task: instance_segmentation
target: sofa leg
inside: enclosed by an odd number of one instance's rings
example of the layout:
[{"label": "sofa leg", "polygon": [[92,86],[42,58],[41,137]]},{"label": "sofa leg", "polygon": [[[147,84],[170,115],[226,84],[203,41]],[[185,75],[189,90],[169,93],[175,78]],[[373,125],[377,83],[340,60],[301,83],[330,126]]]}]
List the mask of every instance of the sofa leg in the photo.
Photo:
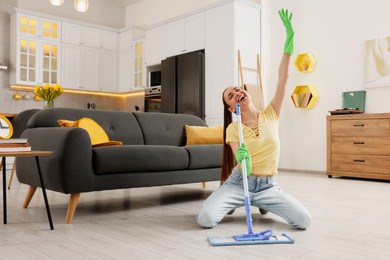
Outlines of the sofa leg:
[{"label": "sofa leg", "polygon": [[30,186],[24,202],[23,207],[23,208],[27,208],[34,194],[37,189],[38,188],[34,186]]},{"label": "sofa leg", "polygon": [[203,180],[202,185],[203,189],[207,188],[206,187],[206,182],[204,181]]},{"label": "sofa leg", "polygon": [[72,193],[70,196],[70,200],[68,206],[67,214],[66,215],[66,219],[65,223],[67,224],[71,224],[73,218],[77,205],[80,195],[80,193]]}]

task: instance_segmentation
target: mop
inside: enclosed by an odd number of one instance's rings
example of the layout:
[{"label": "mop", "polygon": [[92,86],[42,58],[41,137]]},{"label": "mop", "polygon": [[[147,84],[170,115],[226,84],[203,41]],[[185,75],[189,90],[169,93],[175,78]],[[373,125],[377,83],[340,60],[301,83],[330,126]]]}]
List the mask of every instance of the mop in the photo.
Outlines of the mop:
[{"label": "mop", "polygon": [[[275,235],[271,229],[266,230],[259,233],[255,233],[253,232],[251,212],[251,208],[248,185],[246,163],[245,157],[241,163],[242,173],[243,177],[243,181],[245,201],[246,218],[248,233],[246,234],[236,235],[229,237],[208,237],[208,240],[211,245],[216,246],[244,245],[265,244],[290,244],[294,243],[294,239],[283,232],[281,235]],[[244,143],[242,131],[242,127],[240,106],[238,103],[236,106],[236,112],[238,119],[238,127],[240,146]]]}]

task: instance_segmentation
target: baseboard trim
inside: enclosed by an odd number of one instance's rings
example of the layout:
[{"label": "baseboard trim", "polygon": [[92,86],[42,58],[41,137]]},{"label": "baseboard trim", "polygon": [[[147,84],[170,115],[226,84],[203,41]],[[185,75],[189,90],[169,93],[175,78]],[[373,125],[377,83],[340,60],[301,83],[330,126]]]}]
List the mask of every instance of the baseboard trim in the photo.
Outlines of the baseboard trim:
[{"label": "baseboard trim", "polygon": [[326,171],[310,170],[293,169],[283,168],[278,168],[278,171],[283,172],[294,172],[305,173],[309,173],[325,175],[328,173]]}]

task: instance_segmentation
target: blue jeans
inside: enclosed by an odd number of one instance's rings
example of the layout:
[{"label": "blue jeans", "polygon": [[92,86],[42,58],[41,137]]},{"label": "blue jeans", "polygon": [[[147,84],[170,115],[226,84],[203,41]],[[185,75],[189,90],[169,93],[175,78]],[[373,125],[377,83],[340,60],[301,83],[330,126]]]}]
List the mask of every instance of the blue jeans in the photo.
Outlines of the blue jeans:
[{"label": "blue jeans", "polygon": [[[268,211],[277,215],[284,219],[292,226],[299,229],[306,229],[309,225],[311,221],[311,216],[305,207],[298,201],[282,190],[275,182],[273,177],[258,177],[251,175],[248,178],[248,186],[251,205]],[[245,206],[244,197],[244,191],[242,175],[236,166],[230,176],[221,187],[210,195],[205,201],[201,210],[196,217],[199,225],[206,228],[212,228],[218,224],[228,212],[239,207]]]}]

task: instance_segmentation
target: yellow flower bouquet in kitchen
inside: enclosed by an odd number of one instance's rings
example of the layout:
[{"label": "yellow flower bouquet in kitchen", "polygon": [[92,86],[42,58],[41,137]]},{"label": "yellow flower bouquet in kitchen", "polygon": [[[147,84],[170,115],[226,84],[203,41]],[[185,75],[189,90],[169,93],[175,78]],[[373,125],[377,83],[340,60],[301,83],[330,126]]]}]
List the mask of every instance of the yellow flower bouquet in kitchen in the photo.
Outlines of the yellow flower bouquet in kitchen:
[{"label": "yellow flower bouquet in kitchen", "polygon": [[56,98],[64,92],[63,88],[58,84],[54,85],[46,84],[42,86],[37,85],[34,89],[35,97],[39,97],[37,98],[42,99],[46,102],[44,106],[45,108],[49,108],[54,107],[54,99]]}]

